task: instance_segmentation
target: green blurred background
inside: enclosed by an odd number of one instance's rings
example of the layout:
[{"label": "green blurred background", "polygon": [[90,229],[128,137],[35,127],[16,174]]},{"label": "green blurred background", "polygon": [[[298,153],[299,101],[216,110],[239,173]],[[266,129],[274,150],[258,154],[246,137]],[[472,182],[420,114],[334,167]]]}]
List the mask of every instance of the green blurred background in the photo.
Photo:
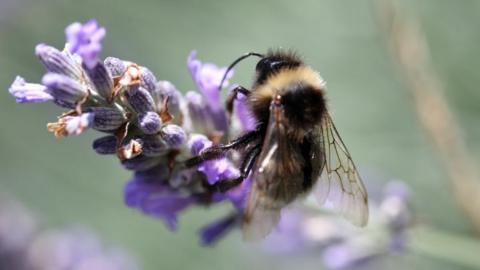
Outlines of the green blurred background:
[{"label": "green blurred background", "polygon": [[[45,226],[58,227],[74,223],[84,224],[96,230],[108,242],[125,247],[136,256],[143,269],[231,269],[302,268],[321,269],[320,257],[281,259],[256,252],[252,244],[243,244],[237,231],[212,248],[199,247],[196,230],[228,209],[222,208],[189,211],[181,217],[179,232],[170,233],[162,223],[123,206],[122,189],[130,173],[122,169],[115,158],[98,156],[91,149],[91,141],[99,135],[90,131],[86,135],[58,140],[46,131],[45,123],[54,121],[60,110],[49,104],[22,106],[16,104],[6,91],[16,75],[21,74],[28,81],[39,81],[44,71],[33,52],[36,43],[44,42],[59,48],[63,47],[65,26],[72,22],[96,18],[108,31],[102,56],[115,56],[147,66],[161,79],[170,81],[183,91],[192,89],[193,85],[186,67],[186,58],[191,49],[196,49],[200,59],[226,66],[241,53],[249,51],[263,52],[272,47],[294,48],[327,80],[330,105],[336,124],[361,170],[381,181],[401,179],[409,183],[413,191],[415,210],[421,221],[468,241],[473,241],[473,230],[455,205],[445,173],[417,122],[413,107],[401,77],[390,57],[376,14],[374,1],[315,1],[166,1],[148,0],[142,1],[0,0],[0,113],[0,192],[13,194],[41,217]],[[407,13],[418,16],[424,28],[431,50],[434,66],[445,84],[449,102],[463,129],[463,135],[473,156],[480,157],[480,90],[480,55],[478,51],[480,40],[480,1],[470,0],[458,1],[440,0],[410,1],[401,1]],[[466,264],[413,252],[404,255],[382,258],[376,264],[381,269],[472,269]],[[249,86],[252,78],[253,59],[237,67],[234,82]]]}]

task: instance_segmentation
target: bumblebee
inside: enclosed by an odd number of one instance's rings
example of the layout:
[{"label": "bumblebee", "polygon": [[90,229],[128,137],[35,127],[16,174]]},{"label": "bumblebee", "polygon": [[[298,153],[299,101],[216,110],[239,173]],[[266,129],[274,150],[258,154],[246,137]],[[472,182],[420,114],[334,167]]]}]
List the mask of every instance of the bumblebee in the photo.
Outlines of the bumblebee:
[{"label": "bumblebee", "polygon": [[316,71],[307,65],[294,52],[278,50],[266,54],[250,53],[241,56],[229,66],[223,80],[234,66],[247,57],[255,56],[260,58],[255,69],[255,80],[250,90],[240,86],[232,90],[226,104],[227,111],[231,116],[233,109],[233,103],[239,93],[246,96],[248,105],[257,123],[255,129],[226,144],[215,145],[202,151],[200,155],[187,160],[187,166],[194,166],[204,161],[217,158],[232,150],[240,152],[243,157],[240,169],[241,174],[238,178],[219,181],[215,188],[221,191],[225,191],[240,184],[245,178],[250,177],[252,184],[247,200],[242,222],[244,239],[258,239],[266,237],[279,221],[281,209],[312,192],[319,203],[323,204],[328,200],[342,214],[355,225],[364,226],[368,220],[368,199],[367,192],[349,153],[333,123],[327,108],[325,96],[325,82]]}]

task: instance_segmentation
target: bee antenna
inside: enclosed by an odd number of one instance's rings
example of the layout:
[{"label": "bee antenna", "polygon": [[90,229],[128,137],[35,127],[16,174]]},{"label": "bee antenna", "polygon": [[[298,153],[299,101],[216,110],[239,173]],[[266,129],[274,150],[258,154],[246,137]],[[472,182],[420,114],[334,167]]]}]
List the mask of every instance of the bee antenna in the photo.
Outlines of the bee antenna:
[{"label": "bee antenna", "polygon": [[253,52],[248,52],[250,53],[246,53],[238,58],[229,65],[226,71],[223,76],[220,84],[218,88],[219,91],[221,91],[224,81],[225,81],[228,74],[233,68],[233,67],[241,61],[251,56],[256,56],[262,58],[264,58],[264,55],[259,53]]}]

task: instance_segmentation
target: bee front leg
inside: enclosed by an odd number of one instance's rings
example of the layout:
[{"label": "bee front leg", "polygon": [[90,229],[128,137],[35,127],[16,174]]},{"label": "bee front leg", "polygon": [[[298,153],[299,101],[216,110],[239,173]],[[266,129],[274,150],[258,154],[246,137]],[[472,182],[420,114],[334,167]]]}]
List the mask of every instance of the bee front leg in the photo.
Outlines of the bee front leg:
[{"label": "bee front leg", "polygon": [[238,86],[231,90],[231,91],[226,101],[226,109],[228,117],[228,121],[230,124],[231,120],[231,117],[233,113],[233,108],[234,102],[237,98],[238,94],[240,93],[247,97],[250,95],[251,91],[241,86]]},{"label": "bee front leg", "polygon": [[226,179],[218,181],[218,182],[210,187],[217,191],[221,192],[225,192],[241,184],[243,181],[250,173],[256,160],[260,153],[260,145],[257,145],[251,149],[246,155],[244,160],[242,163],[240,170],[240,176],[236,178],[230,179]]}]

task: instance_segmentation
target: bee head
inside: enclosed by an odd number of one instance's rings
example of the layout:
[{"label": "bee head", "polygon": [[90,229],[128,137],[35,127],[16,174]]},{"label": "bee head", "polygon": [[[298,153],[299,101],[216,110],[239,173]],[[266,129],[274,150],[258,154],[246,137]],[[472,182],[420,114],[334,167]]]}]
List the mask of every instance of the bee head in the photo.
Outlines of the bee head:
[{"label": "bee head", "polygon": [[257,64],[255,69],[257,74],[256,83],[261,85],[270,75],[274,74],[283,69],[295,68],[303,64],[297,55],[292,52],[280,51],[270,51],[267,55],[262,58]]}]

